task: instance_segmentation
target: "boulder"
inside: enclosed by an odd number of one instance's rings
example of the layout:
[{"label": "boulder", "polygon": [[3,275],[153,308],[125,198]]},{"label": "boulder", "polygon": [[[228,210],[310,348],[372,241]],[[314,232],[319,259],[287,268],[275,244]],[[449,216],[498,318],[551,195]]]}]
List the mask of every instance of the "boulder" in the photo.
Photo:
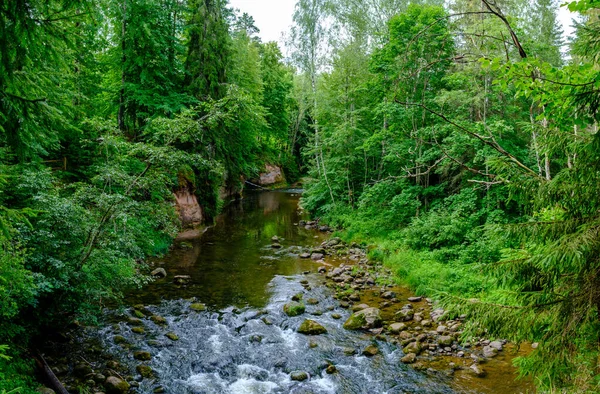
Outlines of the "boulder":
[{"label": "boulder", "polygon": [[174,278],[173,282],[176,284],[182,285],[183,284],[187,284],[190,282],[191,278],[189,275],[175,275]]},{"label": "boulder", "polygon": [[150,367],[146,365],[139,365],[135,368],[139,375],[140,375],[144,378],[150,378],[154,376],[154,372],[151,367]]},{"label": "boulder", "polygon": [[403,352],[406,354],[413,353],[417,355],[421,353],[422,349],[422,346],[420,342],[414,341],[415,342],[410,342],[403,348]]},{"label": "boulder", "polygon": [[311,257],[311,254],[309,253],[302,253],[298,256],[303,259],[307,259]]},{"label": "boulder", "polygon": [[164,268],[157,268],[151,272],[151,276],[156,277],[163,278],[167,276],[167,272],[166,271]]},{"label": "boulder", "polygon": [[297,331],[299,333],[307,335],[318,335],[327,333],[327,331],[325,327],[313,320],[307,319],[300,325],[300,326]]},{"label": "boulder", "polygon": [[151,355],[149,352],[145,351],[137,351],[135,352],[134,353],[134,357],[136,360],[147,361],[151,359]]},{"label": "boulder", "polygon": [[486,372],[486,371],[477,364],[472,364],[474,365],[471,365],[469,369],[470,369],[471,373],[477,377],[485,377],[487,373]]},{"label": "boulder", "polygon": [[312,253],[310,257],[311,257],[312,260],[319,260],[323,259],[324,255],[321,253]]},{"label": "boulder", "polygon": [[170,333],[165,334],[166,337],[173,341],[175,341],[179,340],[179,338],[177,334],[173,332],[168,332]]},{"label": "boulder", "polygon": [[279,249],[283,246],[281,244],[277,243],[272,243],[271,247],[274,249]]},{"label": "boulder", "polygon": [[280,167],[274,165],[266,164],[265,167],[265,172],[260,173],[258,184],[262,186],[271,186],[285,181],[282,171]]},{"label": "boulder", "polygon": [[503,346],[502,342],[498,341],[493,341],[488,345],[491,347],[499,351],[501,351],[503,350]]},{"label": "boulder", "polygon": [[151,319],[155,324],[160,325],[167,325],[167,320],[163,317],[158,315],[154,315],[150,317],[150,321]]},{"label": "boulder", "polygon": [[406,364],[411,364],[415,362],[416,360],[417,355],[414,353],[409,353],[402,357],[400,361]]},{"label": "boulder", "polygon": [[448,346],[452,345],[453,341],[453,338],[450,336],[440,336],[438,339],[438,345],[443,346]]},{"label": "boulder", "polygon": [[309,375],[307,372],[303,371],[293,371],[295,372],[291,372],[290,377],[291,380],[296,381],[304,381],[308,379],[309,379]]},{"label": "boulder", "polygon": [[377,346],[373,344],[370,344],[372,345],[368,345],[363,351],[362,354],[368,357],[372,357],[378,354],[379,352],[379,350]]},{"label": "boulder", "polygon": [[483,353],[484,357],[488,358],[492,358],[496,356],[498,354],[498,350],[496,348],[489,346],[485,346],[483,349]]},{"label": "boulder", "polygon": [[204,311],[207,309],[205,304],[201,303],[193,303],[190,305],[190,309],[194,310],[199,312]]},{"label": "boulder", "polygon": [[381,327],[382,323],[381,313],[379,309],[373,307],[369,307],[361,310],[352,314],[347,320],[344,324],[344,328],[350,330],[369,329]]},{"label": "boulder", "polygon": [[408,301],[411,302],[420,302],[422,299],[422,297],[408,297]]},{"label": "boulder", "polygon": [[288,316],[292,317],[297,316],[304,313],[305,311],[305,305],[301,303],[297,302],[292,302],[288,303],[283,306],[283,310]]},{"label": "boulder", "polygon": [[395,334],[396,334],[402,331],[406,330],[407,327],[406,324],[402,323],[392,323],[389,327],[389,331]]},{"label": "boulder", "polygon": [[397,321],[409,321],[413,319],[414,315],[414,311],[411,309],[402,309],[396,313],[395,317]]},{"label": "boulder", "polygon": [[392,291],[387,291],[381,294],[381,296],[382,298],[387,299],[391,299],[396,297],[396,293]]},{"label": "boulder", "polygon": [[104,389],[105,387],[106,394],[123,394],[129,392],[130,385],[125,381],[119,378],[114,376],[109,376],[106,380],[104,384]]}]

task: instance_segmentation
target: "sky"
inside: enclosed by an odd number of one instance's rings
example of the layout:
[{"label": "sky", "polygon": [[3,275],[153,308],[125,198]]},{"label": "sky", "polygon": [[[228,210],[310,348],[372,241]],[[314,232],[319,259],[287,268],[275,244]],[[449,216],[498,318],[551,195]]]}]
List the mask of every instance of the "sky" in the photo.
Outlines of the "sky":
[{"label": "sky", "polygon": [[[278,41],[282,49],[284,45],[284,40],[282,34],[287,33],[292,23],[292,17],[296,0],[230,0],[229,3],[231,7],[240,9],[241,13],[245,12],[254,17],[257,26],[260,30],[260,36],[263,42],[274,41]],[[571,14],[565,7],[561,7],[559,14],[559,19],[563,25],[563,29],[567,36],[572,32],[571,23]]]}]

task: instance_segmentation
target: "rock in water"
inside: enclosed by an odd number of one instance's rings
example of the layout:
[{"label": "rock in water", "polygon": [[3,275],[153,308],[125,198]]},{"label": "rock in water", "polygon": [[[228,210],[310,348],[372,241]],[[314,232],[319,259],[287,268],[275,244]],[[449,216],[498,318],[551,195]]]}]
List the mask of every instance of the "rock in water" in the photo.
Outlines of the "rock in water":
[{"label": "rock in water", "polygon": [[490,346],[485,346],[483,349],[483,353],[484,357],[488,358],[492,358],[496,356],[498,354],[498,350],[497,349]]},{"label": "rock in water", "polygon": [[379,309],[373,307],[369,307],[356,312],[350,316],[344,324],[344,328],[351,330],[368,329],[381,327],[382,323],[381,313]]},{"label": "rock in water", "polygon": [[396,334],[407,329],[407,328],[406,324],[402,323],[394,323],[389,326],[390,333],[391,332],[395,334]]},{"label": "rock in water", "polygon": [[135,359],[143,361],[147,361],[151,359],[151,355],[149,352],[145,351],[138,351],[134,352],[134,357]]},{"label": "rock in water", "polygon": [[502,342],[498,341],[493,341],[488,345],[491,347],[499,351],[501,351],[503,350],[503,346]]},{"label": "rock in water", "polygon": [[106,394],[123,394],[129,391],[130,385],[125,381],[119,378],[114,376],[109,376],[106,380],[104,384]]},{"label": "rock in water", "polygon": [[405,363],[406,364],[411,364],[415,362],[417,357],[415,353],[410,353],[401,358],[401,362]]},{"label": "rock in water", "polygon": [[296,381],[303,381],[308,379],[309,377],[308,373],[303,371],[295,371],[290,374],[290,376],[291,380]]},{"label": "rock in water", "polygon": [[373,344],[372,344],[368,346],[363,350],[363,355],[367,356],[368,357],[372,357],[378,354],[379,352],[379,350],[377,346]]},{"label": "rock in water", "polygon": [[187,275],[176,275],[174,278],[174,283],[177,284],[187,284],[190,282],[191,278],[191,276]]},{"label": "rock in water", "polygon": [[474,364],[470,366],[470,369],[473,374],[478,377],[485,377],[487,373],[486,372],[486,371],[477,364]]},{"label": "rock in water", "polygon": [[199,312],[207,310],[206,309],[206,305],[202,303],[194,303],[190,305],[190,309],[194,310]]},{"label": "rock in water", "polygon": [[166,271],[164,268],[157,268],[151,272],[151,276],[156,277],[163,278],[167,276],[167,272]]},{"label": "rock in water", "polygon": [[300,326],[297,331],[302,334],[309,335],[318,335],[327,333],[327,331],[325,327],[313,320],[307,319],[300,325]]},{"label": "rock in water", "polygon": [[154,376],[154,372],[151,367],[150,367],[146,365],[139,365],[135,368],[139,375],[140,375],[144,378],[150,378]]},{"label": "rock in water", "polygon": [[289,303],[288,303],[283,306],[283,310],[288,316],[292,317],[297,316],[305,312],[305,305],[301,303],[295,302],[291,302]]}]

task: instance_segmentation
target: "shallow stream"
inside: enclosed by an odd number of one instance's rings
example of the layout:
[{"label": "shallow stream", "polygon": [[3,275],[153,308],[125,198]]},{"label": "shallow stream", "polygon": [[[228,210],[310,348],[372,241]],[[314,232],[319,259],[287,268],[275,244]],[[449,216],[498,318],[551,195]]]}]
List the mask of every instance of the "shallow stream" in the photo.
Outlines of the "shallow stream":
[{"label": "shallow stream", "polygon": [[[419,371],[399,361],[403,354],[401,348],[371,334],[346,330],[341,326],[351,312],[341,307],[317,270],[321,264],[308,259],[300,259],[298,255],[308,247],[318,246],[325,237],[322,233],[296,225],[302,218],[298,206],[298,190],[247,194],[246,198],[227,207],[214,226],[207,228],[201,236],[178,240],[170,255],[154,262],[155,266],[164,268],[168,275],[127,296],[128,309],[107,312],[107,321],[98,328],[87,329],[84,339],[98,341],[103,354],[126,366],[139,386],[133,389],[139,393],[163,392],[175,394],[208,393],[447,393],[465,392],[508,393],[526,392],[527,385],[513,383],[514,371],[507,360],[491,374],[487,384],[480,383],[486,379],[459,377],[444,371]],[[312,304],[306,304],[306,313],[296,317],[289,317],[283,313],[282,306],[298,293],[303,293],[304,300],[313,298]],[[297,328],[307,318],[315,320],[328,329],[325,335],[308,336],[297,333]],[[162,316],[167,323],[142,317],[140,333],[134,333],[136,325],[123,318],[136,313],[133,306],[147,315]],[[153,377],[144,378],[134,373],[139,365],[151,367]],[[361,351],[373,342],[379,349],[379,354],[368,358]],[[298,371],[306,372],[310,378],[303,381],[291,380],[291,374]],[[173,283],[174,275],[189,275],[188,283],[179,286]],[[149,352],[150,360],[140,361],[133,358],[136,351]],[[280,237],[281,249],[271,248],[274,235]],[[206,310],[193,310],[190,305],[205,304]],[[329,374],[325,368],[334,364],[336,372]],[[165,334],[175,334],[177,340],[170,339]],[[327,261],[334,266],[340,262]]]}]

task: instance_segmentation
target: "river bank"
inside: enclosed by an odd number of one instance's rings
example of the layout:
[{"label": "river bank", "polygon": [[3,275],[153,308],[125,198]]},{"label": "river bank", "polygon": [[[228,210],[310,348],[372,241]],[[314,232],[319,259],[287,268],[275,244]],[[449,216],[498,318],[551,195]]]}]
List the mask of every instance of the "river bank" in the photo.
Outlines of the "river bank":
[{"label": "river bank", "polygon": [[[162,268],[166,275],[127,296],[124,307],[108,309],[104,320],[96,327],[77,328],[65,336],[66,343],[55,345],[48,359],[71,392],[203,393],[286,392],[342,393],[395,392],[450,393],[454,392],[521,393],[531,389],[526,382],[513,383],[514,371],[510,363],[513,354],[509,345],[489,360],[481,358],[486,340],[468,346],[458,345],[461,320],[446,320],[430,301],[416,298],[408,289],[394,285],[389,271],[366,257],[366,250],[331,237],[326,228],[303,222],[306,218],[298,209],[298,193],[262,192],[228,208],[215,224],[200,236],[179,240],[167,257],[153,262],[155,269]],[[369,309],[379,316],[372,324],[347,329],[356,316]],[[487,372],[486,378],[477,377],[472,364]]]}]

